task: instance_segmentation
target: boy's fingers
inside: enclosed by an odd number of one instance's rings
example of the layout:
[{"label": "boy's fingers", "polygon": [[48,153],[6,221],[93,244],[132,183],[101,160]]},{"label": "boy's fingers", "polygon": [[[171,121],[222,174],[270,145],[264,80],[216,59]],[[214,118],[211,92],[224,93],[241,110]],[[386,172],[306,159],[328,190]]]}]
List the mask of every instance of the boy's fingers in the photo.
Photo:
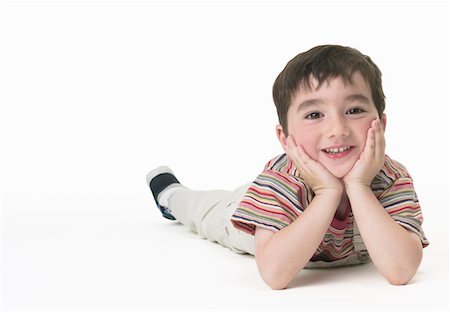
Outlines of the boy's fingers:
[{"label": "boy's fingers", "polygon": [[376,157],[384,160],[385,141],[384,132],[381,123],[381,122],[378,118],[377,123],[377,130],[375,133],[375,137],[376,143],[375,141],[376,147]]},{"label": "boy's fingers", "polygon": [[302,146],[300,145],[298,146],[297,147],[298,153],[302,161],[306,164],[310,162],[310,158],[304,150]]},{"label": "boy's fingers", "polygon": [[385,141],[384,130],[382,126],[380,119],[378,122],[379,132],[378,131],[379,141],[380,145],[384,148],[385,145]]},{"label": "boy's fingers", "polygon": [[290,157],[294,157],[296,156],[294,152],[295,148],[294,147],[295,145],[293,141],[291,136],[288,136],[287,141],[287,151]]},{"label": "boy's fingers", "polygon": [[368,131],[366,144],[366,148],[369,155],[374,155],[375,151],[376,139],[375,140],[376,125],[376,121],[371,122],[371,126]]},{"label": "boy's fingers", "polygon": [[292,137],[289,135],[287,138],[287,144],[286,144],[289,149],[292,149],[293,144],[292,140]]},{"label": "boy's fingers", "polygon": [[296,146],[294,141],[292,137],[290,136],[288,136],[287,141],[287,149],[286,151],[291,160],[298,165],[301,160],[298,154]]},{"label": "boy's fingers", "polygon": [[292,136],[288,136],[287,140],[288,150],[289,151],[288,155],[294,163],[299,171],[301,175],[303,175],[308,174],[309,170],[307,164],[309,158],[306,154],[301,146],[297,145],[293,137]]},{"label": "boy's fingers", "polygon": [[288,142],[290,150],[292,155],[299,160],[303,160],[303,157],[301,152],[299,149],[300,146],[297,145],[293,137],[291,136],[288,137]]}]

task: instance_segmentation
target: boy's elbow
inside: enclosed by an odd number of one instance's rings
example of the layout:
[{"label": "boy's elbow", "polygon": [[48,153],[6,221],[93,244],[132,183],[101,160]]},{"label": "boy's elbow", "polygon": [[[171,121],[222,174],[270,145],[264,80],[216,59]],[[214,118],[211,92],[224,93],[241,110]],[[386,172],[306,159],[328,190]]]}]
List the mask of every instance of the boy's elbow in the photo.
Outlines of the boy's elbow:
[{"label": "boy's elbow", "polygon": [[395,271],[388,275],[385,275],[385,279],[392,285],[398,286],[405,285],[413,278],[416,272],[416,269],[404,270],[406,269],[400,269]]},{"label": "boy's elbow", "polygon": [[415,275],[421,262],[422,256],[422,251],[421,249],[414,261],[411,261],[411,263],[402,263],[399,267],[393,268],[391,272],[385,275],[386,280],[392,285],[400,286],[401,285],[406,285]]},{"label": "boy's elbow", "polygon": [[288,271],[284,268],[280,268],[279,266],[263,266],[259,265],[260,275],[265,283],[273,290],[282,290],[287,288],[289,284],[296,275]]},{"label": "boy's elbow", "polygon": [[287,261],[281,257],[274,257],[275,254],[279,254],[277,250],[268,249],[267,246],[269,240],[274,235],[271,231],[258,229],[255,235],[256,246],[255,251],[255,258],[260,275],[264,282],[273,290],[282,290],[288,287],[289,284],[296,275],[303,267],[299,267],[291,261]]},{"label": "boy's elbow", "polygon": [[397,286],[406,285],[410,279],[410,278],[407,279],[399,277],[386,277],[386,280],[392,285]]},{"label": "boy's elbow", "polygon": [[286,276],[272,264],[267,263],[266,261],[262,261],[261,257],[257,257],[257,264],[260,275],[264,282],[273,290],[281,290],[286,288],[290,280],[287,280]]},{"label": "boy's elbow", "polygon": [[287,288],[288,283],[287,283],[279,278],[273,277],[274,278],[270,278],[263,276],[262,277],[263,279],[266,284],[273,290],[282,290],[286,288]]},{"label": "boy's elbow", "polygon": [[279,285],[275,284],[273,285],[269,285],[272,290],[282,290],[286,289],[287,285]]}]

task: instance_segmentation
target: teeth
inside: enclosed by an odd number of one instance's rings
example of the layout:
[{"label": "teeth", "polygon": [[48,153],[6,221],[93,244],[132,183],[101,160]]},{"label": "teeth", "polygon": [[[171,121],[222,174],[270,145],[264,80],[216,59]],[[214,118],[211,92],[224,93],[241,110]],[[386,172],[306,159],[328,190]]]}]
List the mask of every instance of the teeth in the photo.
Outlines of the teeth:
[{"label": "teeth", "polygon": [[345,151],[351,148],[349,147],[351,146],[344,146],[346,147],[334,148],[327,148],[324,150],[328,153],[340,153]]}]

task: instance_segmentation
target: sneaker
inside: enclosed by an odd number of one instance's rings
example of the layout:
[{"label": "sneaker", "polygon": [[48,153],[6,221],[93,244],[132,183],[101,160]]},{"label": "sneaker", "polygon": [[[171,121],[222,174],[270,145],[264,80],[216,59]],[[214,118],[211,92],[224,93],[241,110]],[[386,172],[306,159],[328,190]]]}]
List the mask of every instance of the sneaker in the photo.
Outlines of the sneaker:
[{"label": "sneaker", "polygon": [[170,168],[166,166],[161,166],[149,172],[146,177],[147,184],[150,188],[157,206],[161,212],[164,217],[171,220],[177,220],[171,213],[170,208],[160,205],[159,200],[161,193],[166,190],[170,187],[175,185],[182,186],[178,180],[175,176]]}]

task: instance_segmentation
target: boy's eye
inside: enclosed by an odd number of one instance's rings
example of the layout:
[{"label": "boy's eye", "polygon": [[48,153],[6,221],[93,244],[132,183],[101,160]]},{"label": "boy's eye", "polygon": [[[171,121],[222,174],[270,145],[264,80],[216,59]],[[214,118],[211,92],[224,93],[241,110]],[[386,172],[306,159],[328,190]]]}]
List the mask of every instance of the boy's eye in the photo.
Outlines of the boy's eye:
[{"label": "boy's eye", "polygon": [[312,112],[305,116],[306,119],[317,119],[321,117],[322,116],[321,113],[317,112]]},{"label": "boy's eye", "polygon": [[358,114],[364,112],[364,110],[360,108],[353,108],[349,110],[348,109],[348,114]]}]

